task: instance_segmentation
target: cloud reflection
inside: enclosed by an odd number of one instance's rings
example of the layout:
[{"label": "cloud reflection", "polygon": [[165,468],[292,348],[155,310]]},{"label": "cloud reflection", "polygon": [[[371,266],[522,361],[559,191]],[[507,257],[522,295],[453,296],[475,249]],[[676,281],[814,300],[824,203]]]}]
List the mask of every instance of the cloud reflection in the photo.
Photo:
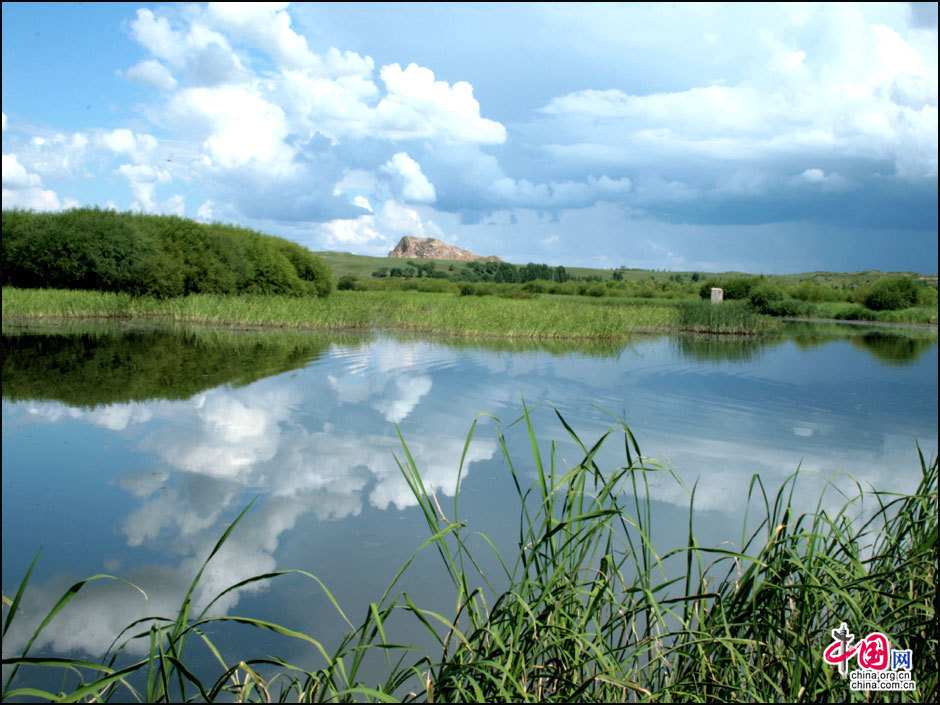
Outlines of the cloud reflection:
[{"label": "cloud reflection", "polygon": [[[514,419],[520,393],[530,405],[556,398],[566,416],[589,446],[613,421],[589,403],[625,413],[646,454],[667,456],[689,487],[698,480],[695,508],[735,519],[741,516],[751,475],[759,473],[770,492],[799,467],[810,472],[798,481],[799,511],[812,510],[824,485],[836,471],[846,471],[865,485],[903,490],[916,481],[912,437],[905,436],[925,407],[936,415],[936,397],[908,414],[898,395],[896,418],[878,422],[869,398],[856,396],[854,384],[831,382],[844,362],[818,354],[804,389],[794,378],[793,364],[806,365],[807,353],[796,354],[783,346],[767,350],[760,364],[686,361],[671,354],[668,342],[651,341],[616,359],[470,353],[458,355],[444,345],[379,341],[333,347],[325,359],[301,372],[269,378],[240,388],[217,387],[182,402],[131,403],[80,409],[48,402],[25,404],[26,416],[43,421],[86,424],[113,432],[132,448],[137,466],[120,476],[117,484],[137,502],[117,523],[126,545],[173,553],[172,561],[132,566],[121,576],[146,587],[149,601],[123,584],[101,584],[83,592],[48,628],[40,646],[100,653],[119,629],[144,614],[174,614],[192,578],[229,521],[252,494],[264,495],[212,562],[195,596],[197,607],[236,581],[278,567],[278,546],[306,515],[324,522],[359,516],[370,510],[404,509],[416,503],[394,457],[403,455],[392,422],[404,425],[402,432],[428,489],[453,496],[471,412],[509,408]],[[29,591],[23,617],[4,641],[4,650],[15,651],[44,610],[74,580],[73,576],[60,576]],[[650,478],[652,499],[687,510],[690,494],[665,473]],[[496,456],[497,442],[478,433],[467,452],[463,473]],[[506,432],[520,472],[531,472],[525,431],[518,425]],[[567,436],[547,407],[535,419],[540,441]],[[895,370],[880,366],[869,381],[884,400],[895,386]],[[610,440],[596,459],[603,468],[623,465],[623,445]],[[559,442],[559,455],[569,467],[581,456],[571,443]],[[233,593],[217,606],[220,613],[235,607],[240,595]],[[852,481],[844,474],[835,479],[837,489],[854,492]],[[937,441],[935,434],[920,437],[928,454]],[[838,492],[831,492],[824,508],[842,504]],[[869,365],[852,375],[874,374]]]}]

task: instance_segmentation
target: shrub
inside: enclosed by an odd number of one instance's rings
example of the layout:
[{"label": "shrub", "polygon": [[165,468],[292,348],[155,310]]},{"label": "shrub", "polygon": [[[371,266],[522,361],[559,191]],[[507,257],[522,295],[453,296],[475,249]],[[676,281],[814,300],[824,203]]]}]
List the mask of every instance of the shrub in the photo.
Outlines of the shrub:
[{"label": "shrub", "polygon": [[912,279],[902,276],[892,276],[879,279],[870,286],[862,301],[866,307],[874,311],[887,310],[894,310],[906,308],[916,305],[918,297],[917,286]]},{"label": "shrub", "polygon": [[855,305],[834,313],[834,317],[839,320],[867,320],[871,318],[871,315],[865,307],[859,305]]},{"label": "shrub", "polygon": [[19,210],[4,211],[2,229],[2,284],[17,286],[86,289],[169,296],[196,293],[228,294],[242,292],[327,296],[333,288],[332,272],[320,257],[293,242],[237,227],[217,224],[208,225],[178,217],[122,213],[96,208],[81,208],[58,213],[37,213]]},{"label": "shrub", "polygon": [[796,299],[803,301],[816,302],[833,302],[842,300],[844,298],[842,292],[829,286],[819,284],[809,281],[804,281],[792,289],[791,296]]},{"label": "shrub", "polygon": [[784,317],[790,317],[809,316],[812,312],[812,304],[790,298],[767,303],[761,310],[761,313],[773,316]]},{"label": "shrub", "polygon": [[779,287],[769,282],[764,281],[752,289],[748,298],[752,306],[761,313],[767,313],[771,305],[784,299],[784,293]]},{"label": "shrub", "polygon": [[918,288],[917,295],[917,305],[922,306],[926,306],[937,307],[938,303],[938,290],[932,286],[927,285],[923,285]]},{"label": "shrub", "polygon": [[356,283],[356,278],[351,275],[343,275],[339,280],[337,286],[337,290],[354,290]]}]

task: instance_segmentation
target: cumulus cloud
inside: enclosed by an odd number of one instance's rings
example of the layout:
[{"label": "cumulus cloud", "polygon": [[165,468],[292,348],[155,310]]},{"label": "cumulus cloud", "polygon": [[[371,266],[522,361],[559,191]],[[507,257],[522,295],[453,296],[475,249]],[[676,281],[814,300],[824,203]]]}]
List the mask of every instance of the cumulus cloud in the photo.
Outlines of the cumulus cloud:
[{"label": "cumulus cloud", "polygon": [[161,90],[167,91],[176,87],[178,82],[166,67],[158,61],[154,60],[146,60],[140,62],[127,70],[126,75],[129,79],[141,84],[157,88]]},{"label": "cumulus cloud", "polygon": [[131,202],[131,209],[147,213],[157,212],[157,206],[155,198],[155,191],[158,183],[164,183],[170,180],[170,176],[167,171],[144,164],[121,164],[117,172],[127,180],[135,199]]},{"label": "cumulus cloud", "polygon": [[[596,144],[598,152],[610,147],[613,161],[676,174],[684,168],[672,155],[691,157],[687,167],[695,166],[695,155],[714,162],[716,175],[730,163],[753,163],[769,175],[786,166],[788,158],[811,150],[827,161],[855,158],[876,162],[889,158],[902,178],[937,177],[936,61],[927,62],[922,53],[890,27],[868,23],[849,12],[840,18],[852,28],[852,38],[835,45],[838,50],[823,63],[803,49],[789,48],[768,34],[766,60],[746,80],[726,85],[698,86],[679,91],[631,94],[619,89],[583,90],[555,97],[540,112],[559,122],[559,132],[571,135],[552,152],[570,158],[592,158],[586,146]],[[822,7],[810,11],[822,15],[843,13],[842,9]]]},{"label": "cumulus cloud", "polygon": [[382,135],[393,139],[440,138],[453,141],[486,144],[498,144],[506,141],[506,130],[500,123],[481,117],[479,104],[473,97],[473,89],[469,83],[461,81],[449,86],[445,81],[436,81],[431,70],[411,63],[403,70],[398,63],[382,67],[380,74],[388,92],[375,109]]},{"label": "cumulus cloud", "polygon": [[210,200],[206,200],[199,208],[196,215],[197,220],[204,222],[210,222],[213,217],[213,208],[215,204]]},{"label": "cumulus cloud", "polygon": [[101,132],[96,135],[96,141],[116,155],[129,157],[138,162],[144,161],[156,149],[158,142],[152,135],[145,133],[136,134],[131,130],[124,128],[119,128],[108,132]]},{"label": "cumulus cloud", "polygon": [[15,154],[3,154],[2,159],[2,204],[4,208],[11,208],[15,207],[40,211],[55,211],[76,205],[75,199],[68,199],[63,203],[53,190],[43,188],[41,179],[39,175],[27,169],[21,164]]},{"label": "cumulus cloud", "polygon": [[[190,166],[210,176],[218,197],[238,197],[244,186],[247,192],[255,191],[264,178],[300,181],[322,173],[323,154],[311,147],[318,136],[326,137],[334,148],[349,140],[437,140],[446,142],[499,143],[505,140],[504,126],[481,116],[470,83],[437,81],[432,71],[414,64],[384,66],[379,73],[385,89],[376,84],[373,59],[332,47],[322,53],[313,53],[304,37],[295,31],[285,4],[212,3],[206,8],[159,14],[141,8],[131,26],[131,35],[155,57],[129,69],[127,75],[170,92],[167,102],[154,110],[154,118],[184,139],[193,140],[199,146]],[[397,152],[389,162],[387,172],[397,183],[399,197],[418,204],[435,201],[435,189],[416,161],[405,152]],[[276,68],[259,72],[248,58],[252,50],[260,51]],[[254,186],[245,184],[244,169],[251,169]],[[128,135],[111,135],[115,146]],[[239,185],[230,191],[230,174]],[[320,209],[327,220],[330,209]],[[328,196],[313,194],[314,201]]]},{"label": "cumulus cloud", "polygon": [[432,203],[436,198],[434,187],[423,173],[419,164],[405,152],[398,152],[381,168],[386,172],[395,176],[400,183],[400,191],[404,200],[421,203]]},{"label": "cumulus cloud", "polygon": [[207,136],[203,143],[203,161],[206,166],[232,170],[250,164],[259,170],[276,176],[291,172],[294,150],[285,143],[288,130],[283,109],[246,89],[227,86],[212,88],[188,88],[175,95],[169,105],[170,117],[178,124],[197,125]]},{"label": "cumulus cloud", "polygon": [[394,200],[385,201],[379,212],[352,219],[339,219],[320,225],[319,234],[328,248],[356,246],[362,250],[385,255],[394,243],[403,236],[444,238],[444,232],[433,221],[424,218],[416,209],[408,207]]},{"label": "cumulus cloud", "polygon": [[41,181],[38,175],[27,171],[19,162],[15,154],[5,155],[2,155],[2,183],[4,187],[8,187],[12,189],[19,189],[39,186]]}]

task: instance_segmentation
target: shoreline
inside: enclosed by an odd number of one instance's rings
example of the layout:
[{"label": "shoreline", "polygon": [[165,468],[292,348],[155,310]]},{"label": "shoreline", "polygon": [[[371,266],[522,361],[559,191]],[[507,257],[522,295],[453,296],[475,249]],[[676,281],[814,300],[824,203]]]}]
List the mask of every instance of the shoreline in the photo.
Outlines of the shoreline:
[{"label": "shoreline", "polygon": [[336,291],[327,299],[263,295],[217,295],[201,294],[165,299],[99,291],[3,288],[2,318],[3,324],[102,320],[175,323],[239,330],[288,330],[324,333],[405,333],[436,337],[487,340],[575,341],[626,341],[637,335],[691,334],[738,337],[766,337],[776,335],[783,326],[802,323],[937,330],[937,323],[785,317],[776,317],[755,313],[744,302],[731,301],[717,307],[702,301],[643,299],[590,299],[542,295],[525,299],[407,291]]}]

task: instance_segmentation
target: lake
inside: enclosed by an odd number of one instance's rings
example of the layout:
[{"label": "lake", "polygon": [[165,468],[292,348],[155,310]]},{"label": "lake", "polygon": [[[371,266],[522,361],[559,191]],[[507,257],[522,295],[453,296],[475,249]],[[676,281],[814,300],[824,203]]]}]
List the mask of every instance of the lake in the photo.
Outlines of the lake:
[{"label": "lake", "polygon": [[[322,579],[355,624],[429,532],[396,460],[404,457],[398,429],[443,514],[487,535],[509,558],[518,547],[519,503],[498,434],[521,476],[535,480],[532,452],[521,413],[528,405],[544,459],[550,457],[553,439],[558,470],[577,464],[582,454],[556,414],[555,409],[588,447],[622,418],[634,433],[644,455],[668,468],[650,478],[656,546],[663,551],[685,545],[691,488],[695,486],[695,525],[700,544],[740,546],[750,478],[757,473],[770,492],[800,468],[795,504],[812,511],[828,484],[822,507],[837,508],[856,486],[901,492],[913,490],[920,476],[916,443],[929,458],[937,453],[938,393],[937,329],[794,324],[769,339],[655,336],[619,343],[553,344],[414,339],[387,335],[341,336],[114,324],[72,324],[58,328],[3,326],[2,560],[4,596],[12,596],[40,546],[42,552],[13,627],[4,640],[4,654],[17,653],[54,601],[78,578],[106,572],[142,587],[148,598],[122,582],[104,581],[87,586],[42,634],[33,651],[98,657],[129,622],[148,615],[174,616],[193,576],[229,523],[254,497],[258,499],[206,570],[194,596],[198,606],[237,581],[266,572],[300,567]],[[334,645],[346,628],[317,584],[294,574],[228,594],[216,606],[216,614],[242,614],[278,622]],[[449,614],[455,609],[439,557],[424,550],[398,583],[420,605]],[[249,629],[225,631],[226,657],[274,653],[290,660],[314,659],[312,648]],[[624,465],[623,441],[605,443],[596,459],[600,467]],[[497,563],[480,539],[481,566],[499,584]]]}]

